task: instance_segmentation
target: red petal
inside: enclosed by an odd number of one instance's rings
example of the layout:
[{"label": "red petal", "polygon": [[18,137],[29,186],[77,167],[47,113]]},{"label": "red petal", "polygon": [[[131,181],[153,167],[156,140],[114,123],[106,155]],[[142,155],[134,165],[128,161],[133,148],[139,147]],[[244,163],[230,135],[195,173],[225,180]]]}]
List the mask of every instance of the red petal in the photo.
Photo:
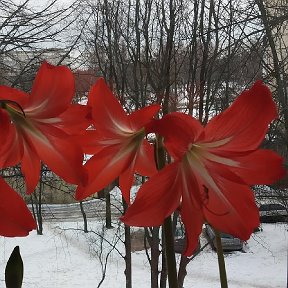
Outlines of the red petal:
[{"label": "red petal", "polygon": [[16,129],[14,125],[12,125],[9,117],[6,111],[4,111],[0,110],[0,122],[2,134],[1,140],[0,151],[0,167],[3,168],[10,166],[13,166],[19,163],[21,158],[22,158],[23,152],[23,146],[22,139],[18,134]]},{"label": "red petal", "polygon": [[286,172],[283,165],[283,158],[277,154],[270,150],[258,150],[251,153],[246,156],[232,158],[236,161],[240,163],[239,167],[231,167],[230,169],[240,176],[246,183],[250,185],[261,184],[271,184],[280,179],[284,176]]},{"label": "red petal", "polygon": [[205,138],[202,142],[213,142],[225,139],[230,139],[228,143],[218,148],[227,156],[227,151],[233,151],[240,152],[255,150],[263,140],[268,128],[268,126],[273,119],[277,116],[276,106],[272,99],[271,93],[266,85],[264,85],[259,81],[253,85],[251,89],[244,91],[234,102],[229,108],[209,121],[205,129]]},{"label": "red petal", "polygon": [[7,100],[15,101],[17,103],[23,108],[24,108],[29,96],[30,95],[17,89],[5,86],[0,85],[0,99]]},{"label": "red petal", "polygon": [[[219,197],[219,194],[212,190],[208,190],[208,200],[203,208],[205,217],[212,226],[220,231],[231,234],[243,240],[248,240],[255,228],[259,226],[259,212],[255,202],[253,193],[248,186],[235,183],[219,177],[215,181],[223,196]],[[226,201],[223,200],[225,197]]]},{"label": "red petal", "polygon": [[144,176],[151,176],[157,173],[156,165],[154,159],[154,151],[153,146],[149,144],[145,138],[139,150],[133,159],[129,160],[131,161],[129,165],[128,169],[121,173],[119,181],[121,191],[126,203],[130,204],[130,191],[132,186],[134,182],[134,175],[135,171]]},{"label": "red petal", "polygon": [[89,120],[88,121],[88,116],[90,112],[90,107],[82,105],[75,104],[73,105],[71,104],[65,112],[60,115],[59,116],[59,124],[55,122],[55,126],[59,127],[60,128],[64,131],[69,134],[80,134],[82,130],[83,131],[91,124]]},{"label": "red petal", "polygon": [[130,154],[125,155],[120,152],[121,148],[118,144],[117,146],[110,146],[105,148],[88,160],[85,166],[88,172],[88,184],[84,187],[78,186],[77,190],[75,195],[77,200],[81,200],[99,191],[115,180],[120,174],[128,168],[130,163],[134,156]]},{"label": "red petal", "polygon": [[0,179],[0,216],[0,235],[2,236],[9,237],[24,236],[28,235],[30,231],[36,228],[36,224],[30,212],[22,198],[1,178]]},{"label": "red petal", "polygon": [[111,91],[105,83],[104,79],[100,78],[95,84],[92,88],[89,93],[89,97],[88,104],[92,106],[92,115],[94,120],[96,128],[109,133],[116,134],[116,135],[122,131],[131,130],[127,115],[118,101],[114,96]]},{"label": "red petal", "polygon": [[72,99],[74,95],[75,89],[75,85],[73,75],[71,71],[67,67],[63,66],[54,66],[44,62],[41,66],[36,76],[35,80],[33,84],[31,95],[27,104],[24,110],[27,115],[32,118],[52,118],[60,114],[66,110]]},{"label": "red petal", "polygon": [[84,153],[88,154],[93,155],[100,152],[106,145],[101,145],[100,140],[104,138],[102,137],[101,133],[100,135],[98,130],[86,130],[82,135],[78,135],[74,137],[73,137],[82,148]]},{"label": "red petal", "polygon": [[135,166],[135,170],[141,175],[145,176],[149,176],[149,177],[157,173],[157,170],[154,158],[154,148],[145,138],[137,154],[137,156]]},{"label": "red petal", "polygon": [[133,160],[133,161],[128,168],[124,172],[120,174],[119,180],[119,184],[121,191],[123,197],[128,206],[129,204],[130,206],[130,191],[132,186],[134,182],[134,175],[135,169],[134,164],[135,160]]},{"label": "red petal", "polygon": [[203,127],[201,126],[200,122],[195,119],[189,115],[177,112],[173,112],[164,116],[161,120],[153,122],[153,126],[152,128],[153,132],[157,133],[163,136],[165,145],[171,156],[175,159],[182,159],[183,154],[187,152],[189,144],[195,143],[203,131]]},{"label": "red petal", "polygon": [[85,171],[83,168],[83,154],[81,148],[75,143],[71,137],[64,132],[57,128],[50,125],[42,125],[38,124],[37,127],[42,135],[40,138],[37,134],[26,132],[27,137],[29,137],[39,157],[51,170],[62,178],[66,181],[70,183],[76,184],[80,184],[84,185],[87,176]]},{"label": "red petal", "polygon": [[126,214],[120,219],[126,224],[130,226],[144,226],[142,227],[158,226],[162,224],[165,218],[173,213],[178,207],[180,202],[181,192],[179,183],[181,179],[179,172],[179,162],[174,162],[163,169],[158,173],[149,179],[146,183],[142,185],[140,189],[137,193],[136,199],[128,209]]},{"label": "red petal", "polygon": [[182,200],[180,212],[181,212],[181,217],[185,226],[186,238],[186,247],[184,253],[187,256],[191,256],[197,247],[198,246],[199,236],[202,230],[202,226],[204,221],[201,204],[202,199],[200,198],[199,185],[196,177],[190,169],[187,169],[183,164],[182,169],[182,181],[181,185],[182,189]]},{"label": "red petal", "polygon": [[33,193],[37,185],[39,180],[41,167],[41,163],[39,157],[35,151],[33,146],[30,143],[30,147],[27,142],[24,145],[24,152],[21,164],[21,170],[25,178],[26,188],[26,193],[29,194]]},{"label": "red petal", "polygon": [[183,199],[181,207],[181,217],[185,226],[186,240],[186,247],[184,252],[182,253],[186,256],[192,256],[194,252],[198,245],[199,237],[202,231],[202,228],[204,220],[203,218],[202,211],[198,208],[192,205],[192,201],[189,201],[189,199]]},{"label": "red petal", "polygon": [[129,118],[130,123],[131,127],[133,127],[134,130],[137,131],[146,126],[156,114],[157,114],[161,107],[160,105],[152,105],[143,108],[132,113],[128,116]]}]

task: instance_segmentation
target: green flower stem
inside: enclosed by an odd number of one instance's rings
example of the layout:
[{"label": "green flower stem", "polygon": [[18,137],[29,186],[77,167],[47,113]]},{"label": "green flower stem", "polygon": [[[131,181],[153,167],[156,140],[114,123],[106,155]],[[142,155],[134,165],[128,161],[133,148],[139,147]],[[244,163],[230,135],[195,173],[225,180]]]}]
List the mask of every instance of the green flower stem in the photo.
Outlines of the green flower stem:
[{"label": "green flower stem", "polygon": [[216,241],[217,254],[218,258],[218,263],[220,278],[221,288],[228,288],[227,278],[225,264],[223,251],[222,247],[221,238],[220,232],[215,229],[214,229]]},{"label": "green flower stem", "polygon": [[165,219],[163,226],[164,232],[165,248],[167,264],[168,274],[169,287],[172,288],[178,288],[178,281],[176,263],[174,245],[174,239],[171,216],[170,218],[170,216]]},{"label": "green flower stem", "polygon": [[[176,262],[175,256],[174,243],[174,236],[173,232],[171,216],[168,216],[164,221],[163,227],[164,233],[164,240],[166,256],[167,263],[168,275],[169,287],[172,288],[178,288],[178,282]],[[166,157],[165,150],[162,143],[163,139],[161,136],[157,136],[156,142],[155,153],[155,157],[158,171],[165,167],[166,161]]]}]

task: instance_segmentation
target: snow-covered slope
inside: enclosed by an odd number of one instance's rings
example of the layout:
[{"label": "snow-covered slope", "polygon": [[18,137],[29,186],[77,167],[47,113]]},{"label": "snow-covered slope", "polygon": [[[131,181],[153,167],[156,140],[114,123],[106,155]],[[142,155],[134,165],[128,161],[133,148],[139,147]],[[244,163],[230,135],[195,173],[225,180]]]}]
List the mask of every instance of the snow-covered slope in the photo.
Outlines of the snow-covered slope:
[{"label": "snow-covered slope", "polygon": [[[110,243],[105,240],[100,242],[101,237],[94,233],[85,234],[76,229],[81,229],[82,222],[63,222],[59,224],[53,222],[44,225],[44,236],[37,236],[35,231],[25,238],[0,238],[1,251],[0,256],[0,287],[4,287],[4,271],[6,263],[14,246],[19,245],[25,267],[23,288],[74,288],[78,287],[85,288],[96,287],[101,279],[103,267],[100,260],[104,260],[114,245],[118,248],[118,252],[113,250],[108,259],[106,277],[102,287],[109,288],[125,287],[124,268],[124,261],[119,253],[123,253],[123,245],[117,237],[113,237],[116,228],[108,231],[102,230],[100,223],[90,223],[98,234],[103,234]],[[283,224],[263,224],[263,231],[253,235],[245,247],[246,253],[237,252],[226,255],[226,265],[230,288],[237,288],[241,287],[250,288],[281,288],[286,287],[287,275],[287,242],[288,238],[287,225]],[[202,253],[191,261],[188,266],[188,274],[185,281],[184,288],[215,288],[220,287],[218,275],[217,254],[207,247]],[[133,253],[133,288],[150,288],[149,264],[145,255],[144,251]],[[69,228],[69,230],[63,230],[56,226],[61,224],[61,228]],[[100,253],[101,245],[104,249],[103,254]]]}]

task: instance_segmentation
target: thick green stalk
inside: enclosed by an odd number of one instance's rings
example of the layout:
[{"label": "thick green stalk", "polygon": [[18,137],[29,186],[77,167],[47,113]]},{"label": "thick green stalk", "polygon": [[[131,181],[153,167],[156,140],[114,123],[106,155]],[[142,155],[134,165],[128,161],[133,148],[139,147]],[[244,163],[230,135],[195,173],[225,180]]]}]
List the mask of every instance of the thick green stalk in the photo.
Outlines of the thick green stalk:
[{"label": "thick green stalk", "polygon": [[[168,275],[169,287],[172,288],[178,288],[178,282],[176,262],[175,256],[174,243],[174,234],[173,232],[171,216],[168,216],[165,220],[163,225],[165,246],[166,257],[167,263]],[[162,143],[163,139],[163,138],[158,136],[156,140],[155,157],[157,165],[157,169],[160,170],[165,167],[166,161],[166,157],[164,148]]]},{"label": "thick green stalk", "polygon": [[220,278],[221,288],[228,288],[227,278],[225,264],[224,256],[222,247],[221,238],[220,232],[215,229],[214,229],[216,241],[217,254],[218,258],[218,263]]},{"label": "thick green stalk", "polygon": [[165,245],[166,249],[165,248],[167,264],[168,274],[169,287],[172,288],[178,288],[178,282],[177,271],[175,255],[174,244],[174,239],[171,216],[170,218],[170,216],[165,219],[164,224],[163,223]]}]

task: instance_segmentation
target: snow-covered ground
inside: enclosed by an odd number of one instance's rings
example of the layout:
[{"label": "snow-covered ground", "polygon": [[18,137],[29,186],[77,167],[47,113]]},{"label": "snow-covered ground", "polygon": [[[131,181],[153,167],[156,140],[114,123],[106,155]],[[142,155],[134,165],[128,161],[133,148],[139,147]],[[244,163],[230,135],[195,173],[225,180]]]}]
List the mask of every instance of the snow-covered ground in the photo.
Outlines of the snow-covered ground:
[{"label": "snow-covered ground", "polygon": [[[124,260],[119,253],[123,253],[123,245],[118,237],[114,237],[116,228],[104,231],[100,223],[91,223],[94,233],[84,234],[81,230],[82,222],[63,222],[59,224],[54,222],[44,224],[44,235],[38,236],[34,231],[26,238],[0,238],[1,251],[0,258],[0,286],[4,288],[4,271],[6,263],[14,246],[19,245],[24,263],[24,279],[23,288],[68,288],[78,287],[85,288],[96,287],[101,279],[104,266],[100,266],[105,262],[105,256],[109,254],[105,280],[103,284],[104,288],[125,287],[124,268]],[[247,287],[267,288],[286,287],[287,275],[287,224],[263,224],[263,231],[256,234],[249,240],[245,248],[246,253],[236,252],[226,255],[226,265],[230,288]],[[188,274],[186,278],[184,287],[203,288],[220,287],[218,273],[217,258],[216,253],[207,247],[204,251],[190,262],[188,266]],[[149,263],[143,251],[133,253],[132,259],[133,263],[133,287],[139,288],[150,287]],[[104,235],[111,242],[100,241],[101,237],[95,233]],[[112,250],[113,245],[120,250]],[[104,251],[101,255],[101,245]]]}]

